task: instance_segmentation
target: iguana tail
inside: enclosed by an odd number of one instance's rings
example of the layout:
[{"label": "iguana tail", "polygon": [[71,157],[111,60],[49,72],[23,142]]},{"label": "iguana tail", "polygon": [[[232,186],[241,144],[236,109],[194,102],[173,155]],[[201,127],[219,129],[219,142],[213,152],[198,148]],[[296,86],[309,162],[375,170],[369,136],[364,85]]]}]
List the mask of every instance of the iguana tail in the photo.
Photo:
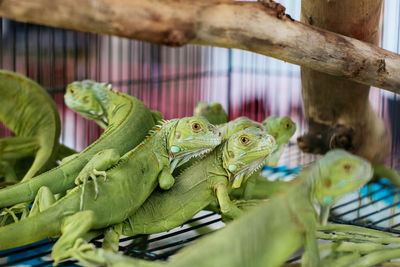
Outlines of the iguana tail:
[{"label": "iguana tail", "polygon": [[44,185],[48,186],[54,194],[58,193],[63,192],[67,189],[75,187],[74,179],[64,178],[66,176],[70,176],[75,172],[71,171],[67,172],[63,170],[68,168],[73,170],[78,168],[80,164],[84,167],[85,161],[80,163],[76,161],[71,161],[57,167],[36,177],[25,182],[16,184],[5,188],[0,190],[0,208],[2,208],[14,205],[20,203],[33,201],[39,189]]},{"label": "iguana tail", "polygon": [[8,225],[4,227],[0,227],[0,250],[12,248],[24,245],[38,241],[49,237],[53,237],[59,234],[60,231],[61,221],[60,219],[49,219],[52,218],[60,218],[60,214],[55,214],[59,212],[52,209],[48,209],[34,216],[23,219],[21,221]]},{"label": "iguana tail", "polygon": [[400,174],[394,169],[387,167],[383,165],[375,165],[374,168],[374,178],[386,178],[390,180],[393,185],[399,187],[400,185]]}]

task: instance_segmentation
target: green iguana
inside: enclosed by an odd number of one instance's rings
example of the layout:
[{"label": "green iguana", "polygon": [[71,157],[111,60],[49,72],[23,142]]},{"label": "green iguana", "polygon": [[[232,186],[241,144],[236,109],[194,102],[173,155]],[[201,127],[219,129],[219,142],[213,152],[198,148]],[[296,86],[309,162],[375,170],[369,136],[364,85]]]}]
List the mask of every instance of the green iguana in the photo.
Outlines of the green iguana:
[{"label": "green iguana", "polygon": [[[125,97],[132,98],[131,96],[124,94],[112,91],[112,85],[109,83],[99,83],[89,80],[85,80],[83,81],[71,83],[67,88],[65,96],[65,104],[71,109],[77,113],[88,119],[95,121],[101,128],[106,129],[109,127],[112,122],[115,111],[109,110],[111,104],[115,105],[118,104],[118,99],[112,103],[108,100],[112,92]],[[150,110],[155,124],[163,119],[161,113],[158,111]]]},{"label": "green iguana", "polygon": [[[290,118],[284,117],[270,116],[263,122],[264,126],[261,124],[246,117],[239,117],[227,123],[219,125],[218,128],[222,135],[222,139],[225,140],[238,131],[251,127],[256,127],[263,130],[265,126],[269,129],[268,135],[269,133],[276,139],[276,146],[270,156],[266,160],[266,165],[273,165],[279,160],[285,145],[294,134],[296,127],[295,123]],[[256,170],[239,188],[236,188],[229,191],[229,197],[236,200],[235,203],[240,203],[236,201],[258,199],[264,199],[268,198],[275,193],[278,192],[288,185],[288,182],[280,181],[269,181]],[[214,202],[205,208],[206,209],[219,213],[218,203]],[[273,162],[274,164],[271,164],[271,157]]]},{"label": "green iguana", "polygon": [[[222,229],[210,234],[190,245],[185,247],[167,262],[150,262],[130,258],[100,249],[94,250],[92,245],[82,243],[75,248],[75,257],[80,258],[85,265],[92,263],[111,266],[145,266],[149,267],[162,266],[191,266],[198,267],[221,266],[240,267],[244,266],[255,267],[273,267],[283,265],[290,256],[299,249],[304,246],[302,265],[308,267],[321,266],[316,236],[317,216],[322,225],[326,223],[326,216],[328,209],[339,197],[364,185],[372,176],[372,168],[369,162],[342,150],[332,150],[314,164],[302,170],[299,176],[285,189],[267,201],[254,208]],[[315,207],[320,207],[319,217]]]},{"label": "green iguana", "polygon": [[228,121],[228,117],[225,111],[220,103],[213,102],[209,103],[207,102],[201,101],[197,103],[193,113],[195,117],[196,116],[202,116],[206,118],[209,122],[215,125],[217,125],[225,123]]},{"label": "green iguana", "polygon": [[[289,140],[294,134],[296,129],[296,125],[290,118],[271,115],[265,119],[262,123],[268,133],[274,137],[276,141],[276,147],[265,163],[269,166],[276,166],[283,152],[285,146]],[[250,176],[246,183],[239,188],[234,190],[230,194],[231,198],[242,200],[259,199],[265,199],[287,186],[288,182],[280,181],[270,181],[260,174],[260,172],[257,172]],[[215,208],[211,209],[215,211]]]},{"label": "green iguana", "polygon": [[[100,229],[120,223],[133,214],[147,198],[158,184],[163,188],[170,188],[175,180],[171,174],[174,167],[194,156],[198,156],[208,152],[220,143],[220,138],[216,129],[203,118],[190,117],[165,122],[155,130],[143,142],[120,158],[118,152],[114,149],[108,149],[97,153],[80,172],[76,179],[76,183],[84,183],[70,191],[62,198],[53,203],[47,203],[42,199],[52,200],[48,188],[42,188],[36,199],[29,217],[18,222],[0,228],[0,249],[12,248],[40,240],[44,238],[61,234],[52,251],[52,256],[56,263],[60,260],[70,256],[70,250],[78,238],[83,237],[91,230]],[[105,179],[98,179],[99,175]],[[89,186],[90,190],[84,189]]]},{"label": "green iguana", "polygon": [[87,109],[88,113],[80,109],[80,113],[93,117],[92,111],[98,111],[109,119],[107,120],[108,126],[98,140],[67,162],[38,176],[23,183],[17,184],[0,190],[0,208],[6,207],[20,203],[33,201],[40,187],[45,186],[49,187],[53,193],[58,193],[63,192],[75,186],[74,181],[79,172],[96,153],[102,150],[110,148],[114,148],[122,155],[140,143],[146,136],[148,132],[154,125],[153,115],[147,107],[140,100],[128,95],[113,91],[110,84],[100,83],[89,81],[73,82],[68,86],[65,96],[66,105],[74,108],[74,103],[81,104],[80,98],[84,95],[84,100],[91,103],[91,107]]},{"label": "green iguana", "polygon": [[0,140],[0,177],[4,177],[4,183],[15,183],[23,176],[22,181],[26,181],[42,171],[54,167],[59,149],[60,126],[60,119],[57,107],[53,100],[43,87],[32,80],[20,74],[5,70],[0,70],[0,120],[17,136],[2,138]]},{"label": "green iguana", "polygon": [[277,144],[277,148],[274,152],[269,159],[267,163],[268,166],[276,166],[284,150],[284,146],[288,143],[289,139],[293,136],[296,130],[296,124],[288,117],[280,117],[272,115],[266,118],[261,124],[265,127],[266,131],[275,138]]},{"label": "green iguana", "polygon": [[[229,218],[238,218],[241,214],[241,210],[231,203],[228,193],[231,187],[239,187],[253,171],[262,165],[275,146],[274,140],[262,130],[253,127],[237,132],[208,155],[194,164],[177,177],[174,185],[169,191],[155,190],[137,211],[124,222],[119,230],[114,230],[113,241],[117,243],[120,234],[129,235],[158,233],[169,230],[184,223],[213,201],[218,201],[221,212]],[[106,246],[114,248],[119,246],[116,244]]]}]

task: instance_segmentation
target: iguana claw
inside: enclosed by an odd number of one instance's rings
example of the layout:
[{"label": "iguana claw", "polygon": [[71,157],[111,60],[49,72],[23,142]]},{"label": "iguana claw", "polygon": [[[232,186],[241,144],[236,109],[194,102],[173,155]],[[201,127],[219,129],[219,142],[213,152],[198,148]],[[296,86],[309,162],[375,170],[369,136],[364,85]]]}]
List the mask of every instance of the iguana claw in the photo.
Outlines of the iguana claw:
[{"label": "iguana claw", "polygon": [[95,175],[100,176],[100,175],[104,177],[104,181],[108,180],[107,179],[107,175],[105,171],[98,171],[95,169],[94,168],[93,172]]},{"label": "iguana claw", "polygon": [[80,184],[82,183],[83,184],[82,188],[82,192],[80,198],[80,210],[83,210],[83,198],[86,186],[87,180],[88,182],[89,177],[93,180],[95,191],[95,195],[94,199],[97,199],[99,191],[98,188],[97,176],[103,176],[105,181],[107,180],[107,176],[105,171],[98,171],[95,169],[93,169],[91,174],[87,175],[82,175],[78,176],[75,180],[75,184],[79,185]]},{"label": "iguana claw", "polygon": [[[21,219],[25,218],[29,212],[29,210],[28,206],[24,203],[20,203],[9,208],[4,208],[0,215],[0,216],[4,218],[0,219],[0,226],[4,226],[9,223],[7,223],[9,216],[11,216],[14,222],[18,222]],[[18,218],[17,214],[21,214],[20,218]]]},{"label": "iguana claw", "polygon": [[14,222],[18,222],[19,220],[15,213],[10,209],[6,208],[2,209],[4,210],[0,215],[5,216],[2,221],[1,224],[2,227],[7,219],[7,216],[5,215],[9,215],[13,218]]}]

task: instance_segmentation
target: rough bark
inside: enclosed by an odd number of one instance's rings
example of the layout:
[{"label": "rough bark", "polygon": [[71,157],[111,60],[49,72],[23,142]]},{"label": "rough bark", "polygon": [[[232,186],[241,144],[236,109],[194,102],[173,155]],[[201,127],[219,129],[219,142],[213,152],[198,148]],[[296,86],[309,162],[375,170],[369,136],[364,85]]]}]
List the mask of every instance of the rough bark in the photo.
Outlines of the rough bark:
[{"label": "rough bark", "polygon": [[165,45],[178,46],[189,44],[208,45],[244,49],[283,60],[336,76],[343,77],[365,84],[375,86],[400,93],[400,56],[363,42],[295,21],[285,15],[283,7],[268,0],[260,2],[247,2],[223,0],[81,0],[0,0],[0,16],[21,21],[41,24],[75,30],[116,35]]},{"label": "rough bark", "polygon": [[[382,120],[374,113],[368,99],[369,91],[369,86],[357,83],[302,67],[301,72],[304,113],[309,126],[309,132],[303,136],[298,138],[298,145],[304,152],[319,153],[324,153],[333,148],[344,148],[369,160],[374,164],[383,164],[389,152],[389,138]],[[379,23],[382,4],[382,0],[355,0],[349,1],[329,0],[302,0],[301,21],[335,32],[373,44],[377,44],[379,36]]]}]

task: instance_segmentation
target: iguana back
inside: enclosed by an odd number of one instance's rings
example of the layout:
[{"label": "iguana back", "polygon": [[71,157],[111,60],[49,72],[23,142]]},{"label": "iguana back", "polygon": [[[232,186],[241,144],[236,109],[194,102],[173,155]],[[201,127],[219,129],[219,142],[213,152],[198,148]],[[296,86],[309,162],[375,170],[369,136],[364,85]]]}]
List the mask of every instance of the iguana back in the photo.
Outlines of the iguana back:
[{"label": "iguana back", "polygon": [[211,154],[202,159],[184,171],[183,177],[178,176],[173,187],[167,191],[158,189],[152,193],[152,194],[138,210],[137,212],[124,223],[129,224],[129,231],[133,234],[151,234],[166,231],[182,224],[182,218],[190,218],[209,204],[215,197],[208,175],[208,166],[214,165],[216,160],[216,149]]}]

